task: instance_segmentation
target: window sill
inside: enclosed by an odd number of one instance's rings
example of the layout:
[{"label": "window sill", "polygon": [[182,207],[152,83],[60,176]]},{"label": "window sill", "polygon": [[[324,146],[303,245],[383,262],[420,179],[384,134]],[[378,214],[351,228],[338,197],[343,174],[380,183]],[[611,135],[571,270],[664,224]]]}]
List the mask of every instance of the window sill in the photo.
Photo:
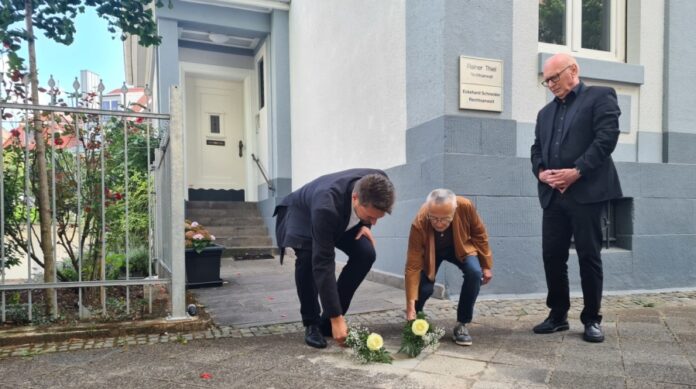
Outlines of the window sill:
[{"label": "window sill", "polygon": [[[641,65],[629,64],[618,62],[579,57],[575,57],[579,65],[582,78],[586,78],[637,85],[642,85],[644,82],[644,67]],[[538,70],[539,74],[543,73],[543,63],[554,54],[541,51],[538,55]]]}]

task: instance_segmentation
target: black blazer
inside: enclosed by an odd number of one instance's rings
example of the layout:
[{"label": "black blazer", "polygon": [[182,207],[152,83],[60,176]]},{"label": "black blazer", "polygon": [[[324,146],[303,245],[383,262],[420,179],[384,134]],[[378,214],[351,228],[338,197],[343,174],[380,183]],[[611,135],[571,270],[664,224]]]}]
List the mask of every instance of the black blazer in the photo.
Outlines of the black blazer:
[{"label": "black blazer", "polygon": [[312,267],[316,285],[324,311],[331,318],[342,314],[335,278],[335,245],[344,233],[349,222],[352,210],[352,194],[355,182],[364,176],[375,173],[387,176],[383,171],[374,169],[352,169],[319,177],[288,195],[275,209],[276,223],[276,238],[282,254],[283,247],[312,250]]},{"label": "black blazer", "polygon": [[[579,168],[582,177],[567,189],[565,193],[579,203],[594,203],[622,197],[622,193],[618,176],[611,155],[616,146],[620,132],[618,119],[621,113],[618,104],[616,94],[613,88],[597,86],[587,86],[580,82],[576,99],[567,111],[561,138],[560,157],[562,168]],[[532,170],[537,181],[540,169],[547,169],[549,165],[551,142],[556,104],[553,100],[538,112],[535,133],[535,141],[531,148],[531,156]],[[548,207],[554,191],[549,185],[538,181],[538,195],[542,208]]]}]

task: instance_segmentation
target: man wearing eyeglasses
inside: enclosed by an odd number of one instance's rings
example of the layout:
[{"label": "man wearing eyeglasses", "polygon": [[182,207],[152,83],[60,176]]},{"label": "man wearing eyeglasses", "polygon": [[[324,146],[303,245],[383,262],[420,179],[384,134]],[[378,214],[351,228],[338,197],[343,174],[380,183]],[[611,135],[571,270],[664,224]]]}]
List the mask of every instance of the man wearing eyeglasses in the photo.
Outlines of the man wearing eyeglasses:
[{"label": "man wearing eyeglasses", "polygon": [[614,88],[585,85],[579,78],[579,66],[572,56],[565,54],[555,54],[544,63],[542,85],[548,88],[556,97],[538,112],[534,143],[531,148],[531,160],[533,173],[538,180],[538,195],[543,212],[542,229],[542,243],[543,259],[548,291],[546,304],[550,309],[549,316],[532,330],[537,334],[568,330],[567,313],[570,307],[567,264],[572,236],[578,256],[584,305],[580,318],[584,326],[583,339],[589,342],[603,342],[604,334],[600,324],[602,319],[600,312],[603,284],[602,262],[600,253],[602,242],[602,213],[608,201],[622,196],[619,180],[611,155],[618,141],[620,112]]},{"label": "man wearing eyeglasses", "polygon": [[405,278],[406,300],[406,319],[411,320],[416,319],[416,313],[422,311],[427,300],[433,293],[436,273],[444,260],[456,265],[462,272],[464,280],[461,288],[457,311],[457,324],[453,331],[453,339],[458,345],[467,346],[472,345],[472,339],[466,326],[472,319],[474,306],[481,286],[487,284],[492,278],[492,256],[485,227],[471,201],[464,197],[455,195],[450,189],[435,189],[429,194],[412,223],[409,236]]}]

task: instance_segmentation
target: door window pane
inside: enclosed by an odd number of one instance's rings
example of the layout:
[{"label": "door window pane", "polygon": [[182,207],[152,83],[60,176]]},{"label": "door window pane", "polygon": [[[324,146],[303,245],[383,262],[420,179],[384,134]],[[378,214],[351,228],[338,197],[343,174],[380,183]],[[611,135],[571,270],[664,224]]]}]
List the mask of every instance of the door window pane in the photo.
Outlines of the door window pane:
[{"label": "door window pane", "polygon": [[264,68],[264,60],[262,57],[258,62],[257,66],[258,90],[259,98],[258,96],[259,106],[259,110],[263,109],[265,105],[265,90],[264,75],[265,77]]},{"label": "door window pane", "polygon": [[210,133],[215,134],[220,134],[220,116],[218,115],[211,115],[210,118]]},{"label": "door window pane", "polygon": [[539,41],[541,42],[562,45],[566,45],[566,0],[539,0]]},{"label": "door window pane", "polygon": [[582,0],[582,48],[606,51],[611,51],[610,41],[611,5],[611,0]]}]

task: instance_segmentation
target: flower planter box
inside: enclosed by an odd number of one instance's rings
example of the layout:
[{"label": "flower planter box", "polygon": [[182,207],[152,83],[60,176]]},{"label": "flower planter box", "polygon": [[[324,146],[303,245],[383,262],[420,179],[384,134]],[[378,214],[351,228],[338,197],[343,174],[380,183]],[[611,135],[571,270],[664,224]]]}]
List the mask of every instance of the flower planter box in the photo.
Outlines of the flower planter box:
[{"label": "flower planter box", "polygon": [[186,278],[186,288],[214,287],[221,286],[223,282],[220,276],[221,257],[224,247],[217,245],[206,247],[201,253],[197,253],[194,249],[185,249],[185,256]]}]

